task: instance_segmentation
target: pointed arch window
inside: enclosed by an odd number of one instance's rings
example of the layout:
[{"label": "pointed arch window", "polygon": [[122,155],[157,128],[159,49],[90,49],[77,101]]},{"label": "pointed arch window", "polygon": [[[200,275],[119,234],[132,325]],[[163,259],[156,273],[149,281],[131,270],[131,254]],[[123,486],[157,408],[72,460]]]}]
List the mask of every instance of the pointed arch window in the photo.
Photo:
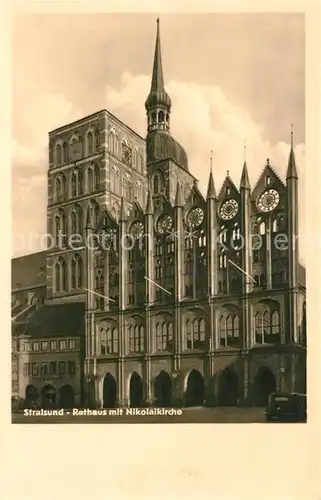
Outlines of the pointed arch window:
[{"label": "pointed arch window", "polygon": [[143,326],[135,325],[134,328],[134,352],[138,353],[140,352],[144,352],[144,330]]},{"label": "pointed arch window", "polygon": [[72,210],[71,219],[72,223],[71,224],[71,229],[73,234],[82,234],[83,227],[82,226],[82,210],[80,206],[76,205]]},{"label": "pointed arch window", "polygon": [[55,217],[55,235],[56,245],[60,247],[64,245],[66,241],[67,233],[67,229],[66,218],[62,209],[60,209]]},{"label": "pointed arch window", "polygon": [[68,150],[68,146],[66,142],[64,143],[63,144],[63,162],[64,164],[68,163],[69,159]]},{"label": "pointed arch window", "polygon": [[264,221],[262,221],[259,226],[259,234],[263,236],[264,235],[266,234],[266,225]]},{"label": "pointed arch window", "polygon": [[128,325],[127,329],[129,342],[129,352],[133,352],[138,353],[144,352],[144,329],[143,325]]},{"label": "pointed arch window", "polygon": [[117,354],[118,352],[118,329],[115,327],[102,327],[100,331],[100,336],[101,354]]},{"label": "pointed arch window", "polygon": [[95,132],[95,149],[96,153],[98,153],[100,149],[100,133],[97,129]]},{"label": "pointed arch window", "polygon": [[94,190],[94,177],[92,169],[92,167],[88,167],[87,172],[87,191],[88,193],[92,193]]},{"label": "pointed arch window", "polygon": [[270,343],[280,343],[280,316],[278,310],[264,309],[256,312],[255,317],[255,342],[259,344]]},{"label": "pointed arch window", "polygon": [[65,175],[63,175],[61,176],[62,194],[62,200],[66,200],[68,197],[68,185],[67,180]]},{"label": "pointed arch window", "polygon": [[223,250],[219,256],[219,268],[221,269],[225,269],[227,266],[227,257]]},{"label": "pointed arch window", "polygon": [[114,204],[112,208],[112,214],[116,221],[120,220],[119,219],[120,213],[120,207],[118,203],[117,202],[115,203]]},{"label": "pointed arch window", "polygon": [[274,218],[276,219],[273,219],[272,224],[272,231],[273,233],[277,233],[279,230],[279,222],[278,218]]},{"label": "pointed arch window", "polygon": [[55,150],[55,163],[57,166],[61,166],[62,162],[62,153],[60,144],[57,144]]},{"label": "pointed arch window", "polygon": [[61,257],[57,260],[57,261],[55,265],[55,288],[56,292],[60,292],[68,290],[67,289],[67,268],[65,260]]},{"label": "pointed arch window", "polygon": [[138,168],[137,167],[137,150],[135,149],[133,149],[132,154],[132,164],[134,169]]},{"label": "pointed arch window", "polygon": [[75,289],[79,289],[82,287],[83,281],[83,264],[82,259],[80,255],[76,254],[72,259],[71,274],[72,288]]},{"label": "pointed arch window", "polygon": [[75,170],[72,174],[71,179],[71,193],[72,197],[76,197],[78,194],[78,184],[77,173]]},{"label": "pointed arch window", "polygon": [[92,155],[93,153],[93,135],[91,131],[89,131],[87,135],[87,155]]},{"label": "pointed arch window", "polygon": [[205,323],[204,319],[200,318],[194,318],[193,320],[189,318],[185,323],[186,345],[187,349],[201,349],[205,348]]},{"label": "pointed arch window", "polygon": [[62,196],[62,183],[60,177],[57,177],[55,181],[55,197],[57,202],[58,202],[62,201],[63,197]]},{"label": "pointed arch window", "polygon": [[172,323],[169,321],[162,321],[162,323],[157,322],[156,327],[156,350],[159,351],[171,351],[173,347],[173,338]]},{"label": "pointed arch window", "polygon": [[240,347],[240,335],[239,322],[239,318],[238,314],[234,314],[229,312],[224,312],[220,317],[219,325],[220,347]]}]

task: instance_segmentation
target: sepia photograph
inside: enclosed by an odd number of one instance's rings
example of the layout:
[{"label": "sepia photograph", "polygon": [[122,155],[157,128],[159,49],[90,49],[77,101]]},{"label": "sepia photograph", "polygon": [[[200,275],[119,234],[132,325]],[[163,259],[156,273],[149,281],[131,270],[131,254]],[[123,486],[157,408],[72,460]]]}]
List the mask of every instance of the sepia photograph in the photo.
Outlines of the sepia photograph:
[{"label": "sepia photograph", "polygon": [[12,19],[12,162],[11,355],[11,423],[16,424],[210,424],[271,424],[275,422],[303,424],[307,422],[307,359],[306,272],[307,258],[305,134],[305,17],[303,13],[218,12],[190,13],[20,13]]}]

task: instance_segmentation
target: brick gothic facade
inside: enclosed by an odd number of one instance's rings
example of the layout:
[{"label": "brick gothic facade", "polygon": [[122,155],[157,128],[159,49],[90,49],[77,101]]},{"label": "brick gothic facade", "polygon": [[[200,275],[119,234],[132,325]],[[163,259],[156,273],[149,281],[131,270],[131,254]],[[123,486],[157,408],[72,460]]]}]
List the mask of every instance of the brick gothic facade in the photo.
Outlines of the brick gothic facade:
[{"label": "brick gothic facade", "polygon": [[[49,133],[48,214],[48,230],[55,242],[46,255],[47,283],[47,302],[54,304],[81,301],[86,303],[85,323],[83,396],[86,405],[103,406],[159,404],[211,405],[264,404],[270,391],[277,390],[306,392],[306,376],[305,275],[298,259],[298,178],[292,144],[285,183],[278,177],[268,160],[255,187],[250,186],[246,162],[240,170],[241,182],[237,186],[228,174],[220,191],[215,190],[215,172],[210,172],[206,199],[199,191],[197,181],[189,171],[186,153],[170,133],[171,100],[164,87],[158,23],[151,88],[145,104],[148,130],[145,140],[105,110]],[[77,250],[70,248],[69,235],[81,234]]]}]

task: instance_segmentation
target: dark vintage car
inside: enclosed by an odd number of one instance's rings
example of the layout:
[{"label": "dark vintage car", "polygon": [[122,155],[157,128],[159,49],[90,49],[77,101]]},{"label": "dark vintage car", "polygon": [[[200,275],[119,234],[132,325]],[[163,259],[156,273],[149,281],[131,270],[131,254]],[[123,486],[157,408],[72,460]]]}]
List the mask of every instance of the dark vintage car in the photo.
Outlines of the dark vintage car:
[{"label": "dark vintage car", "polygon": [[265,411],[266,420],[269,422],[273,421],[286,422],[306,422],[307,418],[307,411],[306,402],[307,398],[306,394],[294,393],[272,393],[269,397],[268,405]]}]

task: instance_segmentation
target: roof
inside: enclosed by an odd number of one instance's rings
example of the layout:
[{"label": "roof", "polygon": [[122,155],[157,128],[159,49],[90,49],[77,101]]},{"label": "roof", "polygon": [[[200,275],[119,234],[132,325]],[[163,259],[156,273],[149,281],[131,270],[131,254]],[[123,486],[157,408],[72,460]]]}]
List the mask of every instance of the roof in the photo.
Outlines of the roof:
[{"label": "roof", "polygon": [[182,146],[167,132],[156,130],[158,131],[149,132],[147,136],[146,142],[147,146],[147,159],[148,163],[160,160],[172,159],[176,163],[185,170],[188,171],[188,161],[186,153]]},{"label": "roof", "polygon": [[58,128],[49,131],[49,136],[55,135],[59,133],[63,133],[72,129],[79,127],[85,123],[89,120],[94,119],[101,113],[106,113],[116,121],[123,126],[132,133],[138,138],[142,141],[146,140],[134,130],[130,127],[108,110],[104,108],[99,111],[93,113],[85,116],[67,124],[59,126]]},{"label": "roof", "polygon": [[35,253],[15,258],[11,260],[11,283],[12,289],[33,287],[46,284],[46,250],[41,252]]},{"label": "roof", "polygon": [[44,338],[42,337],[67,336],[74,336],[84,334],[85,328],[85,304],[82,302],[76,302],[74,303],[70,303],[54,305],[46,305],[39,308],[32,314],[28,320],[22,323],[17,323],[14,328],[16,334],[23,334],[27,336]]}]

